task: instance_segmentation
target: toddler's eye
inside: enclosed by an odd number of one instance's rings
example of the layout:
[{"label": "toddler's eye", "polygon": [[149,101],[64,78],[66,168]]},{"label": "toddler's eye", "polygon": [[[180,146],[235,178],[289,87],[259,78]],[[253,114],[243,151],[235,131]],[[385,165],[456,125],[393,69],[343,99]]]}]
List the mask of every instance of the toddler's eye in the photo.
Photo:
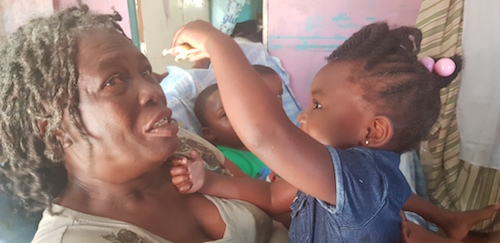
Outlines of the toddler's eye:
[{"label": "toddler's eye", "polygon": [[320,105],[315,99],[314,101],[313,99],[314,109],[321,109],[322,107],[321,103]]}]

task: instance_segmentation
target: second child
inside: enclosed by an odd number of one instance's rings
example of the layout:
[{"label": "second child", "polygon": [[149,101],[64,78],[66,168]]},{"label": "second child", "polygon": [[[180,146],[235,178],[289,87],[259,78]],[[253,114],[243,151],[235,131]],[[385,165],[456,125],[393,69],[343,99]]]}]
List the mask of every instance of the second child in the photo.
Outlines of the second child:
[{"label": "second child", "polygon": [[[194,108],[195,113],[202,127],[202,136],[213,144],[229,159],[245,173],[252,177],[270,182],[280,178],[266,166],[262,161],[249,151],[237,136],[226,115],[219,93],[217,83],[204,89],[197,97]],[[283,94],[282,81],[278,74],[271,68],[261,65],[253,65],[253,67],[271,90],[276,97],[278,102],[282,103],[281,95]]]}]

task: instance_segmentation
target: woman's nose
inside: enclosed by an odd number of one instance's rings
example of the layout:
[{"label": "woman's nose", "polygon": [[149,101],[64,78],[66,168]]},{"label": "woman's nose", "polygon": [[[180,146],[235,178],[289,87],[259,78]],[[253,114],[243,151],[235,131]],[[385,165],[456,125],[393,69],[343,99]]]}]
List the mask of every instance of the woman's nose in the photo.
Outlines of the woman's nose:
[{"label": "woman's nose", "polygon": [[161,87],[157,82],[153,82],[148,80],[142,80],[142,82],[139,82],[140,102],[141,104],[146,105],[157,103],[161,103],[165,105],[166,105],[166,100],[165,95]]}]

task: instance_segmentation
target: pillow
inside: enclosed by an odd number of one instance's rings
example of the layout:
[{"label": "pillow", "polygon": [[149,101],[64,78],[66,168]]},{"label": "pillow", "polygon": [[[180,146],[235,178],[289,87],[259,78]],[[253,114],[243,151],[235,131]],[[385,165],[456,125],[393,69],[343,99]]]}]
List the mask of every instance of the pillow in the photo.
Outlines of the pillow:
[{"label": "pillow", "polygon": [[[160,84],[166,96],[168,107],[172,109],[173,113],[172,117],[178,121],[180,127],[201,135],[201,126],[194,113],[194,104],[199,93],[207,87],[216,83],[215,75],[212,69],[183,69],[173,66],[168,66],[168,76],[164,78]],[[283,106],[286,113],[293,123],[298,125],[297,116],[301,110],[289,87],[289,76],[283,68],[279,59],[269,55],[262,43],[249,42],[243,39],[235,39],[245,54],[251,64],[258,64],[270,67],[277,72],[283,81]]]}]

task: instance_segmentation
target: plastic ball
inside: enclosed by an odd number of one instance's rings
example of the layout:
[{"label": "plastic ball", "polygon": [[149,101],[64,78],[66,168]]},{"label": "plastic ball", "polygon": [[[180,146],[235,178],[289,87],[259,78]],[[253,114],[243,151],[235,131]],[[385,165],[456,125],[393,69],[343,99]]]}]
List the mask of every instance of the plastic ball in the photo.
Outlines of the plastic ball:
[{"label": "plastic ball", "polygon": [[441,59],[437,61],[434,67],[435,72],[439,74],[439,75],[443,77],[447,77],[454,73],[456,66],[454,62],[454,61],[449,58],[441,58]]},{"label": "plastic ball", "polygon": [[434,58],[433,60],[431,57],[424,57],[419,60],[429,71],[430,72],[432,72],[435,64]]}]

